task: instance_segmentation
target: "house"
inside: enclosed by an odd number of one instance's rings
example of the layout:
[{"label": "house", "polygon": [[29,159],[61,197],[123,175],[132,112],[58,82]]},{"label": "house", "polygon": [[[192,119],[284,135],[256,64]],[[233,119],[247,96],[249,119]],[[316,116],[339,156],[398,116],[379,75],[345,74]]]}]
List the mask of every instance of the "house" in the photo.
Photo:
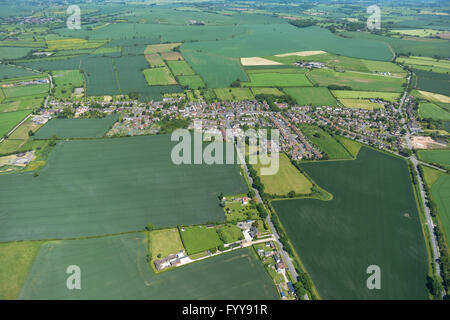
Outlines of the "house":
[{"label": "house", "polygon": [[275,268],[277,272],[277,273],[281,273],[285,270],[285,266],[284,263],[280,262],[280,263],[275,264]]},{"label": "house", "polygon": [[241,201],[243,205],[247,205],[248,203],[249,198],[247,197],[243,197],[241,200]]},{"label": "house", "polygon": [[295,294],[295,289],[292,283],[293,282],[288,281],[290,282],[287,282],[288,287],[291,293],[294,294]]},{"label": "house", "polygon": [[259,248],[257,251],[260,257],[261,256],[262,257],[265,253],[263,249]]}]

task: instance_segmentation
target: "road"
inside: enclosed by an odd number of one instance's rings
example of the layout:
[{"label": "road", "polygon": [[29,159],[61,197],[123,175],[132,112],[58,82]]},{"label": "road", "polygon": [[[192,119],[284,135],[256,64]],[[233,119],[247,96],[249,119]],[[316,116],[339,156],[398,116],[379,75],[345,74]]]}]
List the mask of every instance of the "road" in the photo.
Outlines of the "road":
[{"label": "road", "polygon": [[[414,155],[414,154],[408,158],[414,164],[414,169],[417,175],[419,185],[421,200],[422,201],[425,213],[427,227],[430,235],[430,239],[432,247],[432,259],[436,270],[436,274],[441,275],[440,266],[438,260],[440,255],[435,234],[434,233],[434,224],[432,219],[430,210],[426,204],[426,196],[424,188],[424,182],[419,172],[417,167],[421,162],[417,160]],[[412,149],[411,137],[411,133],[408,126],[408,119],[405,119],[405,128],[407,131],[405,138],[408,148]],[[402,97],[399,108],[401,110],[404,104],[410,82],[411,77],[411,73],[409,73],[408,80],[408,84]],[[435,168],[442,171],[445,170],[439,168]]]}]

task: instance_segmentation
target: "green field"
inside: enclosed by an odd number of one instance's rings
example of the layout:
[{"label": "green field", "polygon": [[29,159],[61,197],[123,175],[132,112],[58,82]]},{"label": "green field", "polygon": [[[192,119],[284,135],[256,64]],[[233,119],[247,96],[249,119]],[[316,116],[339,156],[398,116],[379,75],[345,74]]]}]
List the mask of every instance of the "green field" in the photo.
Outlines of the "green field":
[{"label": "green field", "polygon": [[348,159],[352,158],[347,149],[342,146],[337,140],[328,133],[320,128],[309,124],[302,124],[298,127],[304,135],[315,145],[319,148],[320,151],[325,153],[328,157],[328,159]]},{"label": "green field", "polygon": [[[156,275],[151,271],[146,260],[147,248],[147,238],[144,232],[124,235],[92,239],[47,242],[40,250],[20,294],[19,299],[143,299],[147,300],[170,299],[278,299],[278,293],[262,265],[250,249],[238,250],[199,262]],[[67,267],[76,264],[81,268],[81,290],[67,290],[66,283],[68,276],[65,272]]]},{"label": "green field", "polygon": [[187,75],[192,75],[196,74],[194,72],[186,61],[167,61],[168,66],[169,66],[172,71],[173,74],[178,76],[182,75],[186,76]]},{"label": "green field", "polygon": [[170,134],[156,136],[134,137],[111,139],[83,140],[58,142],[38,177],[34,177],[32,172],[4,175],[0,177],[0,188],[2,192],[0,199],[0,214],[4,222],[0,226],[0,241],[77,237],[137,230],[142,230],[148,222],[158,227],[197,224],[211,221],[225,221],[223,210],[219,205],[218,196],[221,192],[225,194],[235,194],[244,193],[248,190],[237,165],[176,165],[172,163],[171,152],[176,143],[170,141]]},{"label": "green field", "polygon": [[447,246],[450,236],[450,175],[441,173],[437,180],[432,184],[431,189],[432,196],[436,204],[437,209],[443,228],[443,232],[445,233],[447,240]]},{"label": "green field", "polygon": [[8,133],[9,131],[13,129],[15,125],[16,125],[29,114],[32,112],[30,111],[25,110],[23,111],[8,112],[0,113],[0,137],[2,137]]},{"label": "green field", "polygon": [[161,68],[157,68],[145,69],[142,71],[148,84],[151,85],[163,85],[176,84],[176,82],[172,75],[167,67],[159,67]]},{"label": "green field", "polygon": [[44,94],[48,92],[49,86],[48,84],[37,84],[39,85],[34,85],[22,86],[3,88],[3,91],[7,99],[8,98],[15,98],[25,96],[32,96]]},{"label": "green field", "polygon": [[195,89],[204,88],[205,86],[204,82],[203,81],[199,75],[189,75],[185,76],[180,76],[178,77],[180,85],[188,87],[190,89]]},{"label": "green field", "polygon": [[163,258],[171,254],[175,254],[185,249],[184,248],[177,228],[172,228],[170,229],[154,230],[149,233],[149,248],[152,255],[152,259],[156,259]]},{"label": "green field", "polygon": [[449,121],[450,119],[450,112],[447,111],[443,109],[437,105],[432,103],[420,103],[418,113],[420,118],[423,119],[430,118],[434,120],[438,120]]},{"label": "green field", "polygon": [[6,300],[17,299],[22,285],[24,282],[38,252],[43,242],[35,241],[33,242],[22,242],[0,243],[0,266],[1,264],[0,273],[0,300]]},{"label": "green field", "polygon": [[220,239],[216,231],[215,227],[197,226],[192,227],[184,227],[184,231],[180,229],[180,232],[183,244],[186,249],[187,253],[190,255],[202,252],[211,249],[216,248],[223,243]]},{"label": "green field", "polygon": [[218,226],[217,229],[217,235],[218,233],[220,239],[226,244],[235,242],[244,239],[244,236],[241,229],[235,225],[231,224],[224,224],[226,225]]},{"label": "green field", "polygon": [[234,100],[253,100],[254,98],[254,96],[249,88],[231,88],[231,93],[233,96]]},{"label": "green field", "polygon": [[379,103],[371,102],[370,100],[366,99],[342,99],[342,98],[338,100],[341,104],[348,108],[353,108],[364,109],[369,110],[384,109],[384,105]]},{"label": "green field", "polygon": [[254,95],[263,94],[279,96],[283,96],[283,92],[276,88],[270,88],[256,87],[251,89]]},{"label": "green field", "polygon": [[339,136],[336,137],[336,138],[345,148],[352,156],[352,157],[356,158],[360,150],[362,145],[358,142],[354,141],[350,139]]},{"label": "green field", "polygon": [[396,61],[403,64],[411,66],[414,68],[429,71],[441,73],[446,73],[450,72],[450,61],[444,60],[439,60],[428,57],[418,57],[412,56],[410,57],[397,57]]},{"label": "green field", "polygon": [[[360,151],[357,159],[352,161],[310,162],[301,165],[316,183],[333,195],[333,199],[328,201],[305,199],[276,201],[272,203],[287,233],[320,295],[324,299],[427,299],[426,277],[428,272],[427,253],[407,164],[404,160],[364,147]],[[369,290],[365,284],[369,276],[366,272],[369,265],[378,265],[381,270],[381,290]]]},{"label": "green field", "polygon": [[74,88],[84,87],[84,80],[83,76],[79,70],[61,70],[53,72],[53,76],[55,87],[55,98],[71,98]]},{"label": "green field", "polygon": [[283,87],[296,87],[294,86],[303,87],[307,87],[312,86],[308,79],[304,74],[298,73],[252,73],[254,74],[249,74],[250,82],[246,82],[242,83],[243,86],[250,87],[268,87],[272,86]]},{"label": "green field", "polygon": [[315,69],[309,74],[309,78],[313,83],[317,83],[321,86],[337,85],[350,87],[354,90],[363,91],[373,91],[402,92],[403,90],[402,84],[405,79],[398,77],[393,77],[378,75],[354,72],[346,71],[348,72],[334,72],[333,70],[325,69]]},{"label": "green field", "polygon": [[119,117],[115,115],[109,115],[105,117],[97,119],[53,119],[48,122],[38,131],[36,133],[34,137],[37,139],[50,139],[54,134],[58,138],[87,138],[102,137]]},{"label": "green field", "polygon": [[5,112],[25,110],[35,109],[40,107],[45,99],[46,94],[42,94],[44,95],[26,96],[9,99],[5,99],[0,105],[0,112]]},{"label": "green field", "polygon": [[426,162],[435,163],[450,167],[450,149],[443,149],[439,150],[418,150],[418,155],[420,159]]},{"label": "green field", "polygon": [[[273,175],[260,175],[261,180],[264,185],[264,191],[269,194],[280,195],[287,195],[290,191],[294,191],[297,194],[309,194],[311,191],[312,184],[290,161],[286,154],[281,153],[279,157],[279,169],[277,173]],[[260,173],[261,164],[255,164],[254,168]]]},{"label": "green field", "polygon": [[336,98],[341,99],[381,99],[386,101],[393,102],[399,99],[400,97],[400,93],[381,92],[367,91],[340,90],[332,90],[332,93]]},{"label": "green field", "polygon": [[296,100],[299,105],[324,106],[339,106],[336,100],[327,88],[319,87],[311,87],[309,88],[285,88],[283,89],[287,94],[291,96]]}]

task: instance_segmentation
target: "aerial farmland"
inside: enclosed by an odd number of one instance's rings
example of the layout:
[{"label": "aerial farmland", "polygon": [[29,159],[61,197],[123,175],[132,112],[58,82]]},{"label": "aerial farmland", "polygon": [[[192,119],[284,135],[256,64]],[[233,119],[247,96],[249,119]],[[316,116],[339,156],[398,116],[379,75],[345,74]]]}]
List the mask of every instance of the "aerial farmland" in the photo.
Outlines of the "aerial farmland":
[{"label": "aerial farmland", "polygon": [[[450,6],[444,1],[410,0],[407,5],[391,0],[374,6],[357,0],[329,1],[167,1],[119,1],[107,0],[55,1],[50,5],[43,1],[7,0],[0,3],[0,300],[149,300],[151,312],[159,308],[170,317],[204,315],[212,317],[223,311],[215,300],[257,300],[272,306],[270,300],[288,300],[284,311],[298,312],[307,300],[441,300],[450,298],[449,240],[450,236],[450,42]],[[185,306],[166,309],[157,300],[201,300]],[[195,309],[202,300],[213,300],[209,306]]]}]

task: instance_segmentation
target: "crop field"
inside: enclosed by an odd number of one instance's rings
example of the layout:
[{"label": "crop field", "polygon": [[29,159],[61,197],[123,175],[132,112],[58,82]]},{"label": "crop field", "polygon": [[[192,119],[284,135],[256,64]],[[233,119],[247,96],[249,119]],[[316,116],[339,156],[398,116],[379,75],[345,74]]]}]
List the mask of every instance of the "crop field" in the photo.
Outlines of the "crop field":
[{"label": "crop field", "polygon": [[313,87],[308,88],[287,88],[283,89],[286,93],[295,99],[299,105],[324,106],[339,106],[336,100],[327,88]]},{"label": "crop field", "polygon": [[48,84],[36,84],[38,85],[17,86],[4,88],[2,89],[7,99],[8,98],[13,98],[25,96],[29,96],[40,95],[48,92],[49,86]]},{"label": "crop field", "polygon": [[166,65],[161,56],[157,53],[153,54],[149,54],[145,55],[145,57],[151,67],[166,67]]},{"label": "crop field", "polygon": [[424,119],[429,118],[436,120],[450,121],[450,112],[447,111],[435,104],[431,103],[420,103],[419,105],[419,109],[418,111],[420,118]]},{"label": "crop field", "polygon": [[[294,191],[297,194],[309,194],[311,191],[312,184],[290,161],[286,154],[282,153],[279,156],[279,169],[277,173],[273,175],[260,175],[262,183],[264,184],[264,191],[269,194],[280,195],[287,195],[290,191]],[[264,166],[259,163],[252,166],[260,173],[260,169]]]},{"label": "crop field", "polygon": [[195,89],[204,88],[205,86],[204,82],[203,81],[199,75],[188,75],[186,76],[178,76],[178,78],[180,85],[185,86],[186,86],[190,89]]},{"label": "crop field", "polygon": [[25,56],[30,52],[32,48],[20,47],[12,47],[0,46],[0,59],[16,59],[21,58]]},{"label": "crop field", "polygon": [[184,249],[180,236],[179,232],[177,228],[172,228],[170,229],[154,230],[149,233],[149,248],[152,255],[152,259],[160,259],[157,257],[163,258],[171,254],[175,254]]},{"label": "crop field", "polygon": [[184,60],[184,58],[182,56],[179,52],[162,52],[161,55],[163,59],[168,61],[179,60]]},{"label": "crop field", "polygon": [[0,113],[0,137],[2,137],[8,133],[16,125],[29,114],[31,113],[31,111],[24,110],[20,111],[8,112]]},{"label": "crop field", "polygon": [[[307,163],[301,165],[317,184],[332,194],[334,199],[327,201],[304,199],[276,201],[272,203],[286,231],[319,293],[322,299],[427,299],[426,277],[428,272],[427,253],[407,164],[404,160],[365,147],[360,150],[357,160]],[[380,267],[382,273],[380,290],[369,290],[366,285],[368,266],[375,264]]]},{"label": "crop field", "polygon": [[55,97],[60,98],[70,98],[73,92],[74,88],[84,87],[84,80],[83,76],[79,70],[61,70],[59,71],[54,71],[53,76],[55,87]]},{"label": "crop field", "polygon": [[211,249],[216,248],[223,243],[219,237],[215,228],[216,227],[196,226],[191,227],[183,227],[184,231],[180,230],[181,237],[183,244],[186,249],[187,253],[190,255],[202,252]]},{"label": "crop field", "polygon": [[417,80],[415,84],[415,88],[422,90],[450,96],[450,74],[445,74],[427,71],[421,70],[413,69],[413,71],[417,76]]},{"label": "crop field", "polygon": [[395,60],[400,63],[412,66],[413,68],[440,73],[445,73],[450,72],[450,62],[446,60],[439,60],[427,57],[416,57],[399,57]]},{"label": "crop field", "polygon": [[400,93],[383,92],[365,91],[342,90],[332,90],[332,94],[337,98],[340,99],[381,99],[386,101],[393,102],[399,99],[400,97]]},{"label": "crop field", "polygon": [[368,110],[384,109],[384,105],[379,103],[373,102],[367,99],[342,99],[342,98],[338,100],[346,107],[349,108],[367,109]]},{"label": "crop field", "polygon": [[40,248],[43,242],[36,241],[31,242],[22,242],[0,243],[0,264],[3,268],[0,268],[0,300],[6,300],[17,299],[21,288]]},{"label": "crop field", "polygon": [[7,79],[30,76],[36,75],[38,73],[22,68],[20,68],[13,66],[2,64],[0,64],[0,80]]},{"label": "crop field", "polygon": [[340,56],[328,53],[314,55],[302,56],[293,55],[281,57],[273,56],[267,58],[281,63],[290,64],[300,61],[311,61],[324,63],[330,67],[335,67],[339,69],[366,72],[388,72],[402,74],[407,74],[402,68],[391,62],[359,59],[345,56]]},{"label": "crop field", "polygon": [[308,75],[312,82],[317,83],[321,86],[335,85],[350,86],[353,90],[364,91],[377,91],[400,92],[403,90],[402,84],[405,80],[403,78],[393,77],[352,72],[337,72],[327,69],[315,69]]},{"label": "crop field", "polygon": [[450,169],[450,149],[442,149],[440,150],[420,150],[419,149],[418,154],[421,160],[432,163],[436,163],[444,165],[449,167]]},{"label": "crop field", "polygon": [[159,67],[161,68],[157,68],[145,69],[142,71],[148,84],[151,85],[163,85],[176,84],[176,82],[172,75],[167,67]]},{"label": "crop field", "polygon": [[54,135],[58,138],[62,139],[73,138],[87,138],[102,137],[119,117],[115,115],[109,115],[105,117],[98,119],[52,119],[48,122],[38,131],[36,133],[34,137],[36,139],[50,139]]},{"label": "crop field", "polygon": [[224,216],[217,197],[222,192],[226,194],[237,194],[247,192],[247,186],[241,175],[238,165],[176,165],[172,163],[171,152],[176,143],[170,141],[170,135],[151,136],[110,139],[67,141],[60,141],[53,150],[44,168],[38,172],[39,176],[35,177],[32,172],[0,176],[0,187],[2,194],[0,201],[0,214],[6,222],[0,225],[0,241],[77,237],[137,230],[142,230],[148,222],[158,227],[195,224],[211,221],[224,221]]},{"label": "crop field", "polygon": [[252,87],[268,87],[272,86],[285,87],[296,87],[294,86],[303,87],[307,87],[312,86],[308,79],[304,74],[290,73],[253,73],[249,74],[250,82],[246,82],[242,83],[243,86]]},{"label": "crop field", "polygon": [[186,61],[168,61],[167,63],[170,68],[171,69],[173,74],[178,76],[181,75],[192,75],[196,74],[194,72]]},{"label": "crop field", "polygon": [[396,53],[398,55],[404,55],[408,53],[414,56],[427,56],[431,57],[438,56],[442,58],[447,57],[450,49],[450,44],[445,40],[441,40],[433,39],[433,41],[427,41],[424,45],[423,39],[403,39],[377,35],[365,32],[344,32],[343,35],[348,36],[356,40],[373,40],[385,43],[390,45]]},{"label": "crop field", "polygon": [[69,39],[47,40],[48,49],[52,51],[53,50],[62,50],[83,49],[94,49],[99,47],[105,44],[105,41],[101,40],[97,41],[93,41],[82,39],[73,38]]},{"label": "crop field", "polygon": [[182,45],[182,43],[168,43],[166,44],[158,44],[148,45],[146,48],[144,53],[146,54],[163,53],[172,51],[173,49]]},{"label": "crop field", "polygon": [[432,184],[431,189],[432,196],[436,204],[437,210],[441,221],[443,226],[444,231],[446,235],[447,241],[450,237],[450,175],[441,173],[436,181]]},{"label": "crop field", "polygon": [[331,135],[320,128],[309,124],[302,124],[298,127],[304,135],[319,148],[319,150],[327,154],[329,159],[348,159],[352,157],[347,150],[333,137]]},{"label": "crop field", "polygon": [[284,93],[278,89],[276,88],[272,88],[254,87],[256,88],[251,88],[251,90],[254,95],[263,94],[279,96],[282,96]]},{"label": "crop field", "polygon": [[[261,264],[250,249],[238,250],[199,262],[156,275],[151,271],[146,260],[147,248],[147,238],[143,232],[123,235],[93,239],[46,242],[40,250],[24,285],[21,290],[19,298],[24,299],[144,299],[148,300],[173,299],[278,299],[278,292]],[[82,273],[81,290],[66,290],[67,273],[61,271],[73,264],[80,266]]]}]

